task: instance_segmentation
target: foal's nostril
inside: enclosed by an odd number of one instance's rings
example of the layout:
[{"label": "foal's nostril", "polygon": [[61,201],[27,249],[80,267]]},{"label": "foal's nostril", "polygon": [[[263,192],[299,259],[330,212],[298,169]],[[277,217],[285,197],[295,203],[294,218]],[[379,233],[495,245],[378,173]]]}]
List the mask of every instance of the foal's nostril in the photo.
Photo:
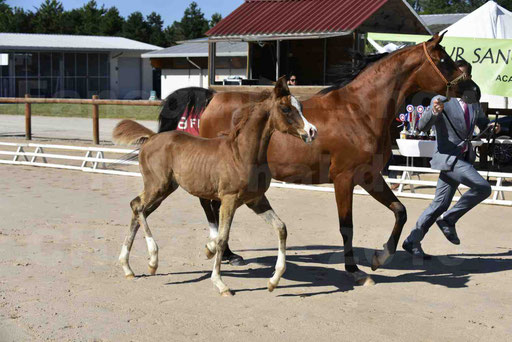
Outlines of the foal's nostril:
[{"label": "foal's nostril", "polygon": [[316,137],[316,134],[317,132],[314,128],[310,128],[309,133],[310,136],[313,141]]}]

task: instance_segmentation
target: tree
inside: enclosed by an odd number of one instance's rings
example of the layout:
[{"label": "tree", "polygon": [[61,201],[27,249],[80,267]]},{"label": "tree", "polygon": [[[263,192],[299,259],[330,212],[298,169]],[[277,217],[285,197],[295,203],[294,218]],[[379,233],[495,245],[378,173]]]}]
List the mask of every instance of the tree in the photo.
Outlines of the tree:
[{"label": "tree", "polygon": [[141,12],[135,12],[130,15],[126,21],[123,26],[123,36],[127,38],[143,42],[149,42],[149,37],[150,37],[148,24],[145,20]]},{"label": "tree", "polygon": [[160,16],[156,12],[152,12],[151,14],[147,16],[146,20],[149,28],[149,43],[154,45],[161,46],[166,46],[167,44],[164,32],[163,31],[163,21]]},{"label": "tree", "polygon": [[[468,13],[473,11],[485,4],[488,0],[408,0],[409,4],[420,14],[433,14],[456,13]],[[495,0],[499,5],[504,7],[509,10],[512,10],[512,0]]]},{"label": "tree", "polygon": [[216,13],[213,14],[210,21],[209,22],[209,27],[210,29],[214,27],[216,24],[222,20],[222,16],[221,14],[216,12]]},{"label": "tree", "polygon": [[100,24],[100,31],[102,35],[111,36],[121,36],[123,32],[124,19],[120,15],[118,10],[116,7],[112,7],[108,9],[102,18]]},{"label": "tree", "polygon": [[0,32],[10,32],[11,30],[10,21],[12,14],[12,10],[10,6],[4,2],[6,1],[4,0],[0,0]]},{"label": "tree", "polygon": [[101,24],[103,17],[107,11],[103,5],[99,9],[95,0],[91,0],[81,8],[78,11],[81,17],[81,21],[80,25],[76,28],[75,33],[85,35],[101,35]]},{"label": "tree", "polygon": [[182,19],[179,23],[178,29],[180,30],[183,35],[184,39],[193,39],[197,38],[204,37],[204,33],[209,29],[208,22],[199,8],[197,3],[194,0],[185,11]]},{"label": "tree", "polygon": [[35,32],[40,33],[62,33],[62,28],[61,21],[64,11],[62,3],[56,0],[45,0],[40,6],[37,11],[35,15],[34,22],[34,28]]}]

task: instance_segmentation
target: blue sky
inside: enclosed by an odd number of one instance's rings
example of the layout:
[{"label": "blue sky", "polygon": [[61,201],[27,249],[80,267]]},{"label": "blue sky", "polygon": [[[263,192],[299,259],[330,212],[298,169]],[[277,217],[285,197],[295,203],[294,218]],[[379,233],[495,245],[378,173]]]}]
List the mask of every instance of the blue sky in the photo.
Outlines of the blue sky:
[{"label": "blue sky", "polygon": [[[181,20],[185,10],[193,0],[101,0],[96,0],[100,8],[103,3],[108,8],[114,6],[118,8],[122,16],[126,18],[131,12],[139,11],[146,15],[154,11],[161,15],[164,22],[164,26],[170,25],[175,20]],[[195,0],[207,19],[210,19],[212,14],[216,12],[220,13],[225,17],[244,2],[244,0]],[[6,2],[13,7],[15,6],[34,11],[34,7],[38,7],[44,0],[7,0]],[[88,1],[68,0],[60,0],[66,10],[81,7]]]}]

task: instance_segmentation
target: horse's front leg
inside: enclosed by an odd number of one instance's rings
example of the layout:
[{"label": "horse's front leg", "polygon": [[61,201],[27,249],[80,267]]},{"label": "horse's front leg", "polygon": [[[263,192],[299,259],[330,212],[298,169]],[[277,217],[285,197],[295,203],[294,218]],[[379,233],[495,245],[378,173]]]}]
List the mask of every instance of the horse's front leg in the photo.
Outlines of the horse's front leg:
[{"label": "horse's front leg", "polygon": [[286,269],[286,245],[287,233],[286,226],[284,223],[273,210],[267,198],[263,195],[258,201],[247,204],[249,208],[253,210],[258,216],[262,217],[265,221],[276,229],[278,236],[279,242],[278,255],[273,276],[269,280],[267,286],[269,291],[272,292],[277,286]]},{"label": "horse's front leg", "polygon": [[[219,216],[219,212],[220,202],[200,198],[200,202],[207,217],[209,225],[209,238],[213,240],[218,237]],[[231,251],[228,244],[224,253],[223,261],[227,261],[233,266],[241,266],[245,265],[245,261],[241,256],[236,254]],[[208,244],[207,245],[205,251],[207,257],[212,258],[215,254],[215,249],[209,249]]]},{"label": "horse's front leg", "polygon": [[[211,277],[213,283],[217,288],[222,296],[232,296],[233,294],[227,285],[222,280],[220,274],[220,268],[223,255],[228,243],[230,229],[235,211],[238,206],[236,196],[224,196],[221,201],[219,220],[219,234],[214,242],[216,252],[213,270]],[[210,250],[212,246],[211,241],[206,248]]]},{"label": "horse's front leg", "polygon": [[338,174],[334,179],[335,194],[337,205],[339,219],[340,229],[344,244],[345,269],[353,278],[357,285],[373,285],[374,282],[369,275],[359,269],[356,264],[354,258],[354,253],[352,244],[353,240],[353,222],[352,217],[353,189],[354,187],[352,174]]},{"label": "horse's front leg", "polygon": [[376,251],[372,259],[372,270],[375,270],[385,263],[396,251],[403,227],[407,220],[406,208],[397,198],[391,190],[380,173],[372,176],[372,178],[365,181],[361,186],[374,198],[393,212],[395,216],[395,223],[391,234],[387,242],[382,246],[384,247],[382,251]]}]

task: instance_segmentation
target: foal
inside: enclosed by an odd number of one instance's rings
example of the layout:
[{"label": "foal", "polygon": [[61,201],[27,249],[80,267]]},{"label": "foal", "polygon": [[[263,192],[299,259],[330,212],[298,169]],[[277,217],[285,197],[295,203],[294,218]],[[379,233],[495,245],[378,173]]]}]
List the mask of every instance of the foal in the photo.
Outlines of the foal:
[{"label": "foal", "polygon": [[268,283],[268,290],[273,291],[285,270],[286,227],[274,212],[264,195],[270,184],[271,178],[267,162],[267,149],[272,134],[275,130],[300,138],[307,143],[311,143],[317,135],[317,129],[307,121],[302,114],[300,103],[291,95],[284,78],[280,78],[272,92],[262,93],[259,100],[242,108],[233,115],[234,126],[227,137],[208,139],[196,137],[180,131],[165,132],[157,134],[135,122],[130,120],[124,120],[117,125],[113,132],[113,140],[117,143],[131,144],[136,143],[142,144],[139,155],[139,162],[145,190],[130,203],[133,212],[130,228],[130,235],[125,239],[119,259],[126,277],[131,278],[134,274],[128,263],[129,253],[135,236],[140,225],[144,228],[150,258],[149,267],[150,274],[154,275],[158,266],[158,248],[153,238],[146,220],[151,213],[158,208],[162,201],[180,186],[192,195],[205,199],[221,201],[220,214],[219,235],[205,246],[208,258],[216,256],[211,279],[223,297],[233,295],[219,275],[222,257],[228,241],[230,228],[235,211],[239,206],[246,204],[277,230],[279,239],[278,256],[274,274]]}]

